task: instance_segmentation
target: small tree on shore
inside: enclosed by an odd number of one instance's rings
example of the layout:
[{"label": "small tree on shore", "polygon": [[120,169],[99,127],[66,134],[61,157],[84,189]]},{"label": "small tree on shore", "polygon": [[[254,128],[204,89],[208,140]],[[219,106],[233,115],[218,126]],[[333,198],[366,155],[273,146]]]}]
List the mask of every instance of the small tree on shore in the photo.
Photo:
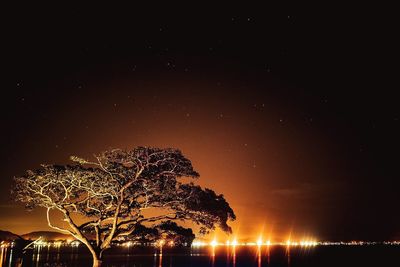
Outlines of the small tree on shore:
[{"label": "small tree on shore", "polygon": [[[209,189],[204,189],[191,182],[183,182],[181,177],[198,178],[199,174],[194,170],[191,163],[179,150],[141,147],[128,151],[117,149],[104,152],[94,157],[94,162],[73,156],[71,165],[42,165],[40,169],[33,171],[27,171],[26,175],[15,178],[15,185],[13,189],[13,195],[16,201],[25,203],[27,209],[42,207],[46,209],[47,220],[49,227],[64,233],[68,233],[87,246],[93,257],[93,266],[101,266],[103,252],[111,246],[111,242],[119,237],[134,235],[143,224],[148,228],[161,229],[172,222],[190,221],[200,226],[200,232],[205,233],[218,227],[227,232],[232,232],[227,222],[235,219],[234,213],[224,197]],[[59,212],[68,227],[64,227],[52,222],[52,212]],[[90,239],[91,235],[95,235],[93,243]]]}]

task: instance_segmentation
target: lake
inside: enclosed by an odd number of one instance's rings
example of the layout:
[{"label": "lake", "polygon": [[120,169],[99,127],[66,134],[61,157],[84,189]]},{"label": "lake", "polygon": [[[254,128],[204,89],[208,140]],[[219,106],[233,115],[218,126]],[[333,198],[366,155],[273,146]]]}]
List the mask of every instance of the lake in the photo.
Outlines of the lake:
[{"label": "lake", "polygon": [[[184,267],[191,266],[198,267],[202,266],[209,267],[267,267],[281,267],[286,266],[290,267],[327,266],[372,266],[376,267],[387,266],[400,266],[400,246],[369,245],[371,246],[320,246],[309,248],[294,247],[289,249],[285,246],[239,247],[234,248],[225,246],[192,248],[166,248],[160,253],[159,249],[151,248],[113,248],[105,254],[103,266],[110,267],[126,267],[130,266],[141,267]],[[23,255],[15,249],[7,248],[1,248],[0,257],[1,266],[11,267],[15,265],[18,258],[23,258],[23,266],[91,266],[91,257],[86,248],[82,247],[63,247],[59,248],[47,247],[36,248],[27,252]]]}]

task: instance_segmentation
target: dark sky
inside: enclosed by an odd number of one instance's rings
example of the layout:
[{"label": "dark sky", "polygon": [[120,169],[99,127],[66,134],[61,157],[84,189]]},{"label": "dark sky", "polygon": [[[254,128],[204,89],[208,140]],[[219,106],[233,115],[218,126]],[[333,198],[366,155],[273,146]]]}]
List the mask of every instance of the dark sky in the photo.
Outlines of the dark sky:
[{"label": "dark sky", "polygon": [[1,145],[0,228],[21,233],[46,228],[43,211],[28,213],[9,200],[12,177],[38,167],[40,163],[66,163],[70,155],[88,157],[110,147],[131,148],[138,146],[177,147],[190,158],[201,175],[199,183],[224,194],[236,212],[239,219],[233,224],[236,236],[250,239],[262,233],[284,239],[290,232],[297,237],[308,236],[333,240],[371,239],[378,240],[400,238],[399,187],[400,109],[395,78],[398,71],[392,51],[395,46],[392,18],[371,7],[330,6],[326,5],[298,6],[278,6],[226,8],[219,10],[210,6],[150,9],[110,8],[101,12],[86,12],[77,7],[69,10],[21,7],[8,11],[6,28],[2,33],[2,47],[1,112],[2,116]]}]

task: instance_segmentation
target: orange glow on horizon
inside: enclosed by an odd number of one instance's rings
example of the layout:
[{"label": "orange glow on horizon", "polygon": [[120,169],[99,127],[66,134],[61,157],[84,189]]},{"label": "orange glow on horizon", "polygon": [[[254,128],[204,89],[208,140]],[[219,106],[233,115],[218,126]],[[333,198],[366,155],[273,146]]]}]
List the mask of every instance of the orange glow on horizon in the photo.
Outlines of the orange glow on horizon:
[{"label": "orange glow on horizon", "polygon": [[232,243],[232,247],[233,245],[234,247],[237,246],[238,243],[236,238],[235,238]]},{"label": "orange glow on horizon", "polygon": [[273,234],[272,227],[262,227],[263,231],[255,232],[253,233],[257,233],[250,236],[245,233],[243,235],[237,231],[232,235],[228,236],[218,231],[217,231],[210,235],[197,238],[193,241],[193,246],[233,246],[272,246],[276,245],[295,246],[308,247],[315,246],[318,242],[317,243],[318,238],[314,235],[310,234],[311,232],[301,235],[297,234],[291,229],[287,234],[283,236],[278,233]]},{"label": "orange glow on horizon", "polygon": [[257,247],[266,246],[277,246],[275,245],[291,247],[295,246],[306,247],[311,247],[316,246],[322,243],[317,241],[316,242],[316,238],[312,238],[308,236],[301,238],[288,238],[284,240],[279,241],[278,239],[273,239],[276,241],[271,241],[271,239],[263,240],[262,235],[260,235],[255,241],[239,239],[235,236],[233,240],[229,239],[225,241],[220,241],[216,238],[209,241],[203,240],[199,240],[195,239],[192,244],[193,247],[212,246],[212,247],[221,246],[233,247],[240,246],[259,246]]}]

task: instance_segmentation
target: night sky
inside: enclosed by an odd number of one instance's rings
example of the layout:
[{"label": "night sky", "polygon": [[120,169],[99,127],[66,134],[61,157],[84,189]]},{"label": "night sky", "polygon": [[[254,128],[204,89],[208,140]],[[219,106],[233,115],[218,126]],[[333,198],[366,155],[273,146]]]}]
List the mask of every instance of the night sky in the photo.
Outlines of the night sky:
[{"label": "night sky", "polygon": [[225,195],[238,216],[233,225],[235,234],[242,238],[256,238],[262,232],[282,239],[291,233],[295,236],[313,236],[320,240],[388,240],[400,238],[399,186],[400,108],[394,76],[397,72],[391,50],[394,45],[390,16],[376,16],[361,8],[330,6],[288,6],[240,8],[217,10],[211,7],[183,7],[160,11],[124,8],[88,13],[77,8],[70,10],[36,11],[29,8],[9,10],[6,30],[2,31],[1,132],[0,229],[23,233],[47,228],[43,209],[29,213],[9,199],[13,176],[20,175],[27,169],[35,169],[42,163],[67,163],[70,155],[88,157],[109,148],[132,148],[139,146],[172,147],[181,149],[201,175],[199,183]]}]

